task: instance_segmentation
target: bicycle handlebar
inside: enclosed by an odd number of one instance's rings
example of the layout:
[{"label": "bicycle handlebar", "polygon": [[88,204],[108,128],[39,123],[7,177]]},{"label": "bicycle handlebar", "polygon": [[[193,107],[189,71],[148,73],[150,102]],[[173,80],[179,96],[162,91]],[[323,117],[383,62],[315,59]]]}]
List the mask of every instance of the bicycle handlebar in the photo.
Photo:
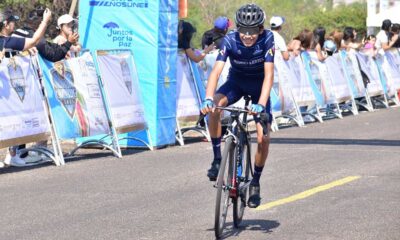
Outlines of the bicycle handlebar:
[{"label": "bicycle handlebar", "polygon": [[[260,120],[259,123],[260,123],[263,129],[263,133],[264,135],[268,135],[268,127],[265,122],[269,122],[269,116],[267,113],[263,112],[262,113],[258,113],[256,116],[261,119]],[[246,113],[250,114],[252,113],[250,110],[242,108],[236,107],[218,107],[217,105],[216,109],[223,110],[231,112],[240,113]],[[207,116],[201,113],[200,112],[200,116],[196,124],[197,125],[199,125],[202,120]]]}]

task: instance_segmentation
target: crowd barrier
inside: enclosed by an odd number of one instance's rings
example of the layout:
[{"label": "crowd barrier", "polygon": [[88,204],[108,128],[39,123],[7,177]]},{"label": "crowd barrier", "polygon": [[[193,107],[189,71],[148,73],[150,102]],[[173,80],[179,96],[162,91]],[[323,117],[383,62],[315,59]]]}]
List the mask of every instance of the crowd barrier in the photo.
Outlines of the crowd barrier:
[{"label": "crowd barrier", "polygon": [[184,134],[190,131],[194,131],[198,132],[210,140],[210,137],[208,129],[208,124],[205,123],[201,125],[198,121],[199,118],[201,102],[205,95],[205,88],[201,81],[199,83],[200,75],[197,66],[188,58],[184,52],[180,52],[178,55],[177,66],[177,84],[176,82],[177,89],[176,96],[177,94],[176,105],[177,112],[176,115],[176,138],[180,145],[184,145]]},{"label": "crowd barrier", "polygon": [[[374,57],[354,50],[348,51],[342,50],[334,54],[323,61],[318,60],[316,52],[312,51],[303,51],[300,56],[291,56],[288,62],[284,60],[278,51],[275,56],[274,81],[271,91],[271,101],[273,116],[272,130],[279,130],[276,119],[282,118],[288,121],[280,121],[279,125],[290,123],[299,126],[304,126],[304,116],[309,116],[321,122],[325,119],[334,117],[341,118],[344,111],[349,112],[354,115],[358,115],[358,109],[363,109],[370,111],[380,107],[389,107],[390,101],[396,106],[400,105],[398,93],[400,87],[399,83],[400,73],[400,55],[398,49],[392,49],[383,56]],[[201,78],[203,85],[198,87],[206,87],[207,79],[215,62],[218,52],[210,54],[198,64],[202,73]],[[218,88],[227,80],[229,69],[229,59],[218,81]],[[242,102],[235,104],[242,107]]]},{"label": "crowd barrier", "polygon": [[[0,147],[5,148],[14,145],[51,140],[50,148],[34,147],[24,151],[36,151],[44,154],[57,165],[64,165],[64,159],[59,140],[81,139],[80,143],[68,156],[73,155],[81,146],[97,144],[113,152],[115,156],[122,157],[119,142],[122,138],[117,135],[135,130],[145,131],[150,141],[146,142],[136,138],[152,150],[152,145],[144,107],[136,67],[131,50],[97,50],[94,59],[89,51],[85,51],[78,57],[54,63],[49,62],[37,56],[17,56],[3,61],[0,65]],[[328,58],[323,62],[318,61],[315,52],[304,52],[299,56],[293,56],[285,62],[280,54],[276,53],[273,87],[271,93],[271,102],[274,119],[274,130],[278,130],[281,125],[276,119],[283,118],[299,126],[304,126],[304,116],[311,116],[321,122],[329,116],[342,117],[342,112],[347,111],[357,115],[357,105],[371,111],[379,107],[389,107],[389,104],[399,105],[400,73],[400,55],[396,48],[383,55],[374,58],[361,52],[348,52],[342,51]],[[184,145],[183,133],[190,130],[198,131],[209,140],[207,125],[189,125],[198,120],[201,101],[204,98],[207,78],[216,59],[217,52],[210,54],[199,65],[192,62],[181,51],[177,64],[176,104],[177,142]],[[230,65],[228,61],[217,85],[222,85],[227,79]],[[244,105],[240,101],[237,106]]]},{"label": "crowd barrier", "polygon": [[[117,134],[141,130],[146,131],[148,138],[148,143],[132,136],[128,137],[141,142],[149,148],[153,149],[147,123],[145,120],[140,88],[132,53],[130,50],[98,50],[96,54],[96,62],[89,51],[85,51],[78,57],[53,63],[43,59],[39,56],[22,56],[18,55],[11,58],[6,58],[0,65],[1,84],[0,89],[0,148],[8,147],[21,144],[51,140],[52,149],[41,147],[28,148],[20,152],[36,151],[45,155],[57,165],[65,165],[64,158],[73,156],[79,148],[96,145],[109,150],[117,157],[122,157],[119,141],[124,140]],[[76,140],[79,144],[64,156],[61,149],[60,140]],[[28,165],[38,164],[42,162],[26,164]]]},{"label": "crowd barrier", "polygon": [[[57,165],[64,165],[64,159],[53,126],[50,124],[49,113],[41,87],[40,75],[35,67],[33,58],[29,56],[16,56],[12,58],[4,59],[0,65],[0,148],[4,148],[25,143],[52,140],[51,149],[40,147],[32,147],[23,151],[34,151],[43,154]],[[26,164],[32,165],[37,163]]]}]

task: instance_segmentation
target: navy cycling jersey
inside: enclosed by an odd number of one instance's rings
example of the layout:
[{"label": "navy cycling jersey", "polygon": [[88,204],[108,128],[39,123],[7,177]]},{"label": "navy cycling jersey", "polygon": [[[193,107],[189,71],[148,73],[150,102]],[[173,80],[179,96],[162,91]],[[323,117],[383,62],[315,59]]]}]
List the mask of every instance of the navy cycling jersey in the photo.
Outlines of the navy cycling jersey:
[{"label": "navy cycling jersey", "polygon": [[226,35],[222,43],[221,48],[217,57],[217,61],[222,61],[226,62],[227,58],[229,57],[231,65],[230,73],[244,75],[264,75],[264,62],[274,62],[274,40],[273,33],[268,30],[264,30],[262,34],[260,34],[255,44],[250,47],[246,47],[242,42],[239,36],[239,32],[234,32]]},{"label": "navy cycling jersey", "polygon": [[25,38],[15,37],[0,37],[4,42],[4,48],[6,48],[6,50],[10,50],[21,51],[24,49],[25,42]]}]

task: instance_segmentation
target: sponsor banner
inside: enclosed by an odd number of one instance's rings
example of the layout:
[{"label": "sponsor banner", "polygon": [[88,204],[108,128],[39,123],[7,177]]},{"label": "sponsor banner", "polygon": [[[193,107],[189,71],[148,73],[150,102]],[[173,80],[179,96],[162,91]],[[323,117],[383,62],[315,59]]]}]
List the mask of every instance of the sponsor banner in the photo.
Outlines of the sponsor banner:
[{"label": "sponsor banner", "polygon": [[48,95],[50,108],[54,118],[56,130],[59,138],[64,139],[92,136],[109,133],[109,127],[108,120],[103,102],[101,90],[99,85],[94,63],[91,54],[87,52],[80,57],[70,59],[52,63],[39,57],[44,77],[44,82]]},{"label": "sponsor banner", "polygon": [[350,90],[348,82],[346,78],[345,71],[341,63],[341,59],[339,54],[336,53],[331,56],[330,56],[324,61],[329,73],[331,85],[333,91],[335,95],[335,98],[338,103],[345,101],[351,100],[352,98],[351,90]]},{"label": "sponsor banner", "polygon": [[365,97],[365,88],[360,70],[357,59],[355,55],[355,50],[346,51],[344,50],[340,50],[340,58],[341,56],[342,65],[345,71],[346,77],[348,81],[351,88],[352,92],[354,98]]},{"label": "sponsor banner", "polygon": [[323,99],[325,104],[329,104],[336,103],[336,98],[332,86],[331,78],[326,65],[325,62],[321,62],[318,58],[317,53],[314,51],[309,51],[310,60],[310,64],[311,74],[313,79],[317,84],[321,93],[322,93]]},{"label": "sponsor banner", "polygon": [[380,95],[384,94],[384,90],[380,79],[380,75],[379,70],[377,65],[372,57],[366,54],[359,52],[355,54],[359,63],[360,69],[365,75],[368,79],[367,89],[369,94],[371,97]]},{"label": "sponsor banner", "polygon": [[[99,50],[96,57],[102,81],[104,85],[104,90],[106,94],[110,109],[114,126],[120,134],[129,129],[131,130],[145,127],[144,111],[144,107],[142,103],[137,72],[131,51],[130,50],[112,51],[103,51]],[[120,129],[126,129],[123,131]]]},{"label": "sponsor banner", "polygon": [[397,55],[396,53],[389,50],[390,51],[385,51],[385,55],[383,57],[382,65],[382,69],[386,77],[388,89],[388,93],[390,97],[397,94],[397,92],[400,88],[400,68],[398,68],[397,62],[398,60],[396,56]]},{"label": "sponsor banner", "polygon": [[316,99],[314,93],[307,76],[304,65],[302,61],[301,56],[297,56],[295,57],[291,57],[287,63],[291,72],[292,72],[292,76],[289,83],[292,90],[293,96],[299,107],[300,106],[305,106],[312,105],[316,103]]},{"label": "sponsor banner", "polygon": [[185,118],[189,118],[196,119],[199,115],[200,112],[199,101],[196,90],[193,76],[191,72],[188,60],[184,52],[180,52],[178,55],[177,70],[177,97],[176,101],[177,109],[177,113],[176,115],[178,119]]},{"label": "sponsor banner", "polygon": [[[288,114],[296,110],[296,106],[293,97],[290,86],[290,79],[294,77],[293,73],[290,69],[288,64],[282,57],[281,53],[278,50],[275,54],[274,67],[274,78],[273,89],[274,95],[271,94],[271,106],[273,112],[282,112],[282,114]],[[275,94],[279,98],[275,100]],[[275,101],[278,100],[278,102]]]},{"label": "sponsor banner", "polygon": [[16,56],[12,58],[4,58],[0,65],[0,147],[5,147],[10,146],[9,143],[16,144],[20,144],[47,139],[47,134],[50,135],[50,131],[46,112],[44,108],[42,94],[40,88],[39,80],[37,77],[36,70],[33,66],[30,57],[26,56]]}]

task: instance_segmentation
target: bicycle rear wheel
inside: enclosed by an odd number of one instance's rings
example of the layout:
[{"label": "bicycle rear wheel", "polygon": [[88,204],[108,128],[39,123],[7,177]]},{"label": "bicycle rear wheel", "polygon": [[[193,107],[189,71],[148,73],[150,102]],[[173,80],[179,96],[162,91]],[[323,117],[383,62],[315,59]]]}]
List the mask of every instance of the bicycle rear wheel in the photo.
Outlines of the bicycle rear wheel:
[{"label": "bicycle rear wheel", "polygon": [[[234,228],[238,228],[242,220],[244,213],[245,208],[247,204],[247,197],[249,184],[251,180],[251,144],[247,141],[241,148],[240,152],[235,150],[235,160],[242,160],[242,176],[237,176],[237,197],[232,199],[233,205],[233,214]],[[239,154],[239,159],[238,157]]]},{"label": "bicycle rear wheel", "polygon": [[217,239],[220,238],[224,228],[228,209],[229,205],[229,198],[230,188],[232,183],[233,167],[232,165],[234,145],[232,137],[226,138],[226,140],[220,166],[219,173],[217,180],[217,192],[215,214],[215,226],[214,224],[215,235]]}]

